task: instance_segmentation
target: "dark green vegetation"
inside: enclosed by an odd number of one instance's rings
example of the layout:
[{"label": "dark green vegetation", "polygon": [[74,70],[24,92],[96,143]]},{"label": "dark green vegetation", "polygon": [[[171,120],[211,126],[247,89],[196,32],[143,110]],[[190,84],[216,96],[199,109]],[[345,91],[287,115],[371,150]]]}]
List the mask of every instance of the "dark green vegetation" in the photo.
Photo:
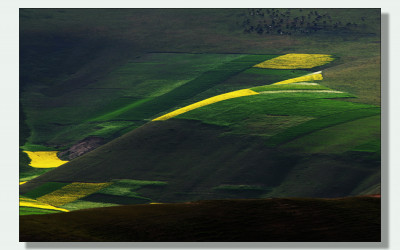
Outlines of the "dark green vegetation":
[{"label": "dark green vegetation", "polygon": [[[279,16],[290,24],[284,34],[275,28],[269,32],[243,32],[243,20],[248,18],[257,23],[260,15],[249,17],[249,10],[235,9],[20,9],[20,148],[26,150],[59,150],[70,162],[56,169],[32,169],[24,152],[20,152],[20,180],[31,180],[20,187],[21,193],[34,199],[72,182],[115,182],[110,186],[62,207],[69,210],[99,207],[113,207],[41,216],[21,216],[21,240],[90,241],[103,240],[230,241],[379,241],[379,202],[373,198],[351,198],[340,200],[286,199],[239,201],[215,201],[194,203],[128,206],[117,205],[159,202],[185,202],[194,200],[280,197],[335,197],[380,194],[380,17],[378,9],[324,9],[290,10],[290,17],[286,10],[279,9]],[[251,68],[258,63],[285,53],[331,54],[336,59],[331,64],[309,70],[278,70]],[[261,94],[223,101],[191,111],[168,121],[150,122],[155,117],[212,96],[249,87]],[[269,85],[276,82],[322,70],[324,79],[319,85]],[[21,214],[49,212],[22,207]],[[302,18],[317,23],[308,29]],[[42,227],[49,218],[53,227]],[[270,9],[268,14],[276,16],[278,12]],[[59,236],[60,227],[65,234]]]},{"label": "dark green vegetation", "polygon": [[30,198],[35,199],[42,196],[52,192],[65,186],[71,183],[66,182],[64,183],[53,182],[48,182],[33,190],[32,191],[25,194],[23,195],[26,197]]},{"label": "dark green vegetation", "polygon": [[158,190],[163,188],[168,183],[159,181],[148,181],[132,180],[126,179],[128,180],[123,180],[113,181],[113,184],[95,193],[83,198],[84,201],[101,202],[120,204],[140,204],[152,202],[151,198],[144,197],[140,194],[141,190],[151,190],[155,189]]},{"label": "dark green vegetation", "polygon": [[[148,123],[111,142],[65,164],[21,186],[21,192],[25,193],[47,182],[106,182],[115,179],[129,179],[167,182],[167,185],[154,188],[144,187],[138,190],[141,197],[146,197],[156,202],[174,202],[207,199],[227,198],[226,194],[214,188],[223,185],[258,185],[265,191],[251,194],[251,197],[276,197],[300,195],[310,197],[337,197],[350,195],[357,187],[361,193],[369,187],[359,188],[369,177],[380,173],[380,158],[371,153],[348,150],[340,154],[305,154],[301,152],[288,150],[281,151],[266,145],[264,137],[231,133],[228,128],[206,124],[196,121],[174,119],[166,121]],[[116,197],[95,194],[89,201],[101,201],[100,197],[107,198],[107,202],[118,203]],[[243,192],[237,192],[227,196],[233,198],[245,198],[250,196]],[[368,185],[379,185],[379,178],[371,180]],[[150,200],[142,200],[143,204]],[[125,197],[123,203],[127,203]]]},{"label": "dark green vegetation", "polygon": [[228,241],[296,241],[300,242],[315,241],[321,242],[338,241],[375,242],[380,241],[380,198],[366,197],[357,197],[341,199],[301,199],[231,200],[204,201],[188,203],[123,206],[91,209],[48,215],[36,215],[20,216],[20,241],[129,241]]}]

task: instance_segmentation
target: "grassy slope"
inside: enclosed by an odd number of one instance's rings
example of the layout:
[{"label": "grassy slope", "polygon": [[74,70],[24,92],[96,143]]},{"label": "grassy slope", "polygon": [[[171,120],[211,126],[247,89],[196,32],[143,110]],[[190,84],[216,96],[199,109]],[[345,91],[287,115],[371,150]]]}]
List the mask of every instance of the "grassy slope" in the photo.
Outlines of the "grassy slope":
[{"label": "grassy slope", "polygon": [[[130,179],[152,181],[164,181],[168,184],[159,189],[148,189],[144,188],[138,190],[142,197],[147,197],[157,202],[170,202],[222,198],[228,195],[213,188],[224,184],[237,185],[257,185],[265,188],[265,192],[245,193],[239,192],[227,197],[238,198],[258,197],[269,194],[271,190],[275,197],[291,196],[295,194],[312,197],[337,197],[349,195],[360,184],[379,169],[379,159],[369,160],[369,153],[360,154],[326,155],[305,155],[294,152],[282,152],[275,149],[266,147],[264,139],[245,135],[220,135],[229,131],[221,127],[208,125],[193,121],[177,120],[149,123],[89,153],[51,171],[27,183],[20,186],[21,192],[25,193],[47,182],[71,182],[75,181],[92,182],[103,182],[115,179]],[[297,189],[284,190],[279,187],[285,184],[290,176],[298,177],[297,173],[302,173],[299,178],[292,179],[291,185]],[[115,197],[104,196],[112,203],[119,203]],[[307,178],[313,181],[318,188],[312,188],[308,183]],[[91,201],[101,201],[98,194],[88,200]],[[302,186],[307,187],[303,191]]]},{"label": "grassy slope", "polygon": [[[28,114],[28,121],[33,130],[28,142],[35,144],[65,145],[85,138],[90,135],[102,136],[109,140],[117,133],[124,128],[142,124],[144,118],[149,118],[153,113],[147,114],[144,109],[150,102],[160,102],[157,97],[165,94],[189,82],[199,76],[204,72],[215,68],[222,64],[239,56],[240,55],[219,55],[179,54],[150,54],[119,67],[102,79],[92,84],[87,84],[74,89],[61,91],[62,95],[52,96],[44,95],[38,96],[40,92],[32,90],[26,92],[25,103],[30,103],[26,107]],[[58,89],[62,86],[56,85],[49,88]]]},{"label": "grassy slope", "polygon": [[[314,131],[327,127],[349,121],[378,114],[380,113],[380,108],[372,105],[358,104],[335,100],[333,98],[349,96],[343,93],[336,94],[328,93],[278,93],[276,94],[264,94],[232,99],[217,103],[193,110],[178,116],[177,119],[184,119],[199,120],[205,123],[228,127],[234,129],[235,133],[245,134],[258,132],[262,135],[266,135],[265,131],[271,131],[270,127],[274,125],[277,121],[269,119],[264,119],[268,116],[284,116],[290,118],[292,115],[296,117],[301,116],[310,119],[309,121],[303,119],[304,123],[300,124],[292,123],[293,127],[289,127],[282,131],[276,130],[277,134],[270,134],[272,137],[268,139],[268,145],[277,145]],[[248,120],[253,126],[249,127]],[[334,100],[328,99],[323,98],[331,98]]]},{"label": "grassy slope", "polygon": [[[272,54],[293,52],[334,54],[337,58],[335,62],[333,74],[325,75],[326,81],[335,82],[340,79],[341,85],[328,85],[359,95],[361,102],[379,104],[379,93],[376,87],[363,88],[366,91],[356,91],[350,87],[355,84],[345,79],[359,79],[356,86],[376,86],[379,73],[379,66],[375,60],[380,53],[379,34],[379,17],[374,10],[329,10],[336,20],[352,18],[357,20],[364,16],[369,16],[366,25],[350,34],[340,33],[311,36],[263,36],[243,34],[236,26],[236,22],[241,20],[241,10],[126,10],[63,10],[56,12],[43,9],[22,11],[24,16],[21,24],[22,50],[27,49],[26,56],[22,58],[22,85],[28,89],[39,90],[40,94],[60,98],[60,94],[77,92],[75,86],[94,84],[138,56],[142,56],[143,52],[166,51],[216,53],[245,53]],[[279,177],[275,180],[271,180],[262,173],[257,180],[257,174],[263,172],[260,162],[268,166],[282,160],[277,155],[277,159],[266,160],[269,155],[261,156],[261,152],[268,152],[258,143],[253,147],[254,139],[244,138],[239,136],[235,139],[222,139],[217,137],[226,130],[218,128],[215,131],[208,126],[190,127],[197,132],[187,130],[179,131],[186,124],[169,123],[160,131],[164,134],[151,133],[138,136],[139,142],[123,137],[124,143],[119,146],[120,140],[105,146],[94,154],[71,163],[76,172],[68,172],[64,166],[45,175],[37,181],[65,179],[93,178],[93,180],[104,178],[109,174],[120,174],[135,175],[129,169],[135,168],[136,177],[140,176],[147,180],[170,180],[176,172],[178,181],[168,191],[171,195],[168,199],[184,200],[189,198],[203,198],[208,196],[198,194],[220,184],[223,179],[234,184],[250,184],[237,181],[249,180],[275,186],[281,182],[285,176],[279,171],[286,171],[296,167],[297,156],[283,161],[284,169],[268,169]],[[323,158],[324,164],[330,165],[330,171],[321,174],[339,173],[342,169],[334,166],[339,164],[343,166],[356,165],[352,170],[353,177],[346,180],[343,189],[334,192],[321,182],[322,189],[315,193],[310,192],[310,196],[343,195],[349,194],[357,184],[374,171],[363,168],[365,163],[354,161],[349,155],[341,159]],[[146,176],[142,167],[132,164],[140,157],[144,167],[153,164],[156,160],[163,161],[155,165],[153,173]],[[348,71],[349,67],[360,65],[370,60],[373,64],[367,68],[369,73],[360,75],[356,70]],[[237,86],[250,86],[240,76],[225,81],[224,88],[233,83]],[[242,179],[238,178],[250,169],[256,169],[253,175]],[[212,177],[208,178],[210,172],[214,173],[216,166],[221,166],[221,170]],[[21,189],[27,191],[35,185],[27,183]],[[179,197],[176,193],[183,189],[190,190]],[[176,143],[176,138],[186,141],[182,146]],[[206,154],[210,156],[210,161],[202,160]],[[131,150],[140,148],[141,155]],[[154,151],[161,152],[161,156],[154,156]],[[118,167],[114,170],[108,169],[110,165]],[[104,18],[98,20],[99,11]],[[209,23],[213,23],[213,28],[207,28]],[[230,163],[235,166],[232,174]],[[118,160],[106,160],[107,156]],[[176,150],[182,150],[183,157]],[[155,134],[160,138],[152,139]],[[371,163],[376,169],[377,163]],[[67,110],[59,110],[61,114]],[[206,138],[213,138],[210,142]],[[127,172],[121,171],[123,167]],[[197,175],[198,179],[192,179]],[[97,163],[98,169],[94,168]]]},{"label": "grassy slope", "polygon": [[[282,146],[282,148],[310,153],[342,153],[356,148],[360,145],[364,145],[369,142],[374,141],[380,141],[380,116],[371,116],[373,117],[364,118],[338,125],[314,132],[306,136],[301,137]],[[372,152],[376,152],[380,151],[380,144],[375,149],[371,149]]]},{"label": "grassy slope", "polygon": [[36,215],[20,216],[20,241],[157,241],[258,241],[262,242],[279,241],[296,241],[300,242],[309,241],[323,242],[330,241],[366,241],[371,242],[380,241],[380,198],[356,197],[341,199],[277,199],[255,200],[228,200],[206,201],[178,204],[168,204],[123,206],[104,208],[88,209],[67,213],[48,215]]}]

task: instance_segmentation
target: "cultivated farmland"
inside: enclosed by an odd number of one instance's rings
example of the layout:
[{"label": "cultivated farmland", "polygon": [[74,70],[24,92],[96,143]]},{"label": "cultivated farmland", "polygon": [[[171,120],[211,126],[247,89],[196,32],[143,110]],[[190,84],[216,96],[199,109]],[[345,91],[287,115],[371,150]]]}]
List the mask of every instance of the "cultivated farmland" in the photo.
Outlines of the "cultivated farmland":
[{"label": "cultivated farmland", "polygon": [[[219,9],[20,9],[20,191],[21,239],[34,240],[63,240],[58,236],[59,228],[81,228],[68,234],[65,239],[97,241],[140,240],[148,240],[140,235],[140,230],[159,240],[271,240],[378,240],[378,204],[380,192],[380,118],[380,17],[378,9]],[[43,237],[28,231],[36,220],[42,227],[49,220],[64,221],[54,227],[54,234]],[[232,214],[253,214],[249,221],[239,215],[234,221],[225,217],[219,222],[213,213],[232,208]],[[226,233],[227,226],[233,229],[246,228],[250,231],[240,234]],[[158,224],[149,219],[153,215],[166,217]],[[285,237],[280,233],[279,224],[289,228]],[[298,225],[312,222],[300,235]],[[133,228],[131,233],[117,235],[122,228]],[[348,232],[361,229],[368,231],[362,236]],[[261,225],[258,221],[278,226],[272,230]],[[116,231],[94,231],[112,225]],[[255,232],[265,232],[272,236],[268,239]],[[314,212],[322,215],[315,221],[311,220]],[[185,221],[182,229],[174,221]],[[347,219],[356,219],[354,224],[346,224]],[[296,221],[292,228],[289,221]]]}]

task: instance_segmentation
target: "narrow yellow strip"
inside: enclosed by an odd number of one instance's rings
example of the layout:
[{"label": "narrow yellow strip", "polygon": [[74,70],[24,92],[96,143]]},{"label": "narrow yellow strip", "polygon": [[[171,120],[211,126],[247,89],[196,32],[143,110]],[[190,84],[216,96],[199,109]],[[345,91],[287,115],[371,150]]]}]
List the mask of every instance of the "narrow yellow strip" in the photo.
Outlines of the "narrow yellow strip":
[{"label": "narrow yellow strip", "polygon": [[23,181],[19,182],[19,185],[21,185],[27,182],[28,181]]},{"label": "narrow yellow strip", "polygon": [[319,72],[317,72],[303,76],[290,79],[278,82],[273,84],[273,85],[282,84],[286,84],[299,82],[303,82],[317,80],[323,80],[322,73],[320,70]]},{"label": "narrow yellow strip", "polygon": [[36,200],[52,205],[57,206],[61,206],[65,204],[69,203],[84,197],[96,192],[101,189],[110,185],[112,183],[80,183],[76,182],[65,186],[60,189],[54,191],[50,193],[40,197]]},{"label": "narrow yellow strip", "polygon": [[61,208],[56,207],[33,199],[28,198],[24,198],[20,197],[19,201],[19,205],[23,207],[30,207],[46,209],[52,210],[56,210],[65,212],[69,212],[69,210]]},{"label": "narrow yellow strip", "polygon": [[54,168],[68,162],[69,161],[64,161],[60,160],[57,156],[57,151],[38,151],[34,152],[30,151],[23,151],[23,152],[27,153],[30,159],[31,159],[31,163],[29,165],[35,168]]},{"label": "narrow yellow strip", "polygon": [[153,119],[153,121],[164,120],[166,120],[184,113],[198,108],[201,107],[211,104],[225,100],[244,96],[246,96],[260,94],[250,89],[243,89],[241,90],[235,91],[215,96],[195,103],[176,110],[166,114],[157,118]]}]

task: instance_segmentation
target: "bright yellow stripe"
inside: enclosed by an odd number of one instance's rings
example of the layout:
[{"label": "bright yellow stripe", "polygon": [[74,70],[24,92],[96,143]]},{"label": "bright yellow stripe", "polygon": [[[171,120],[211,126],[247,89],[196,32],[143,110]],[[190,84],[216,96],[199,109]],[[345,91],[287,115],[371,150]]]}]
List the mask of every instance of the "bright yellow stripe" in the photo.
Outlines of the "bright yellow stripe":
[{"label": "bright yellow stripe", "polygon": [[274,85],[281,84],[287,84],[291,83],[302,82],[318,80],[323,80],[322,74],[320,70],[319,72],[317,72],[303,76],[290,79],[282,81],[275,83],[274,84]]},{"label": "bright yellow stripe", "polygon": [[38,151],[34,152],[28,151],[23,151],[23,152],[27,153],[30,159],[31,159],[31,163],[29,165],[35,168],[54,168],[68,162],[69,161],[64,161],[60,160],[57,156],[57,151]]},{"label": "bright yellow stripe", "polygon": [[334,60],[331,55],[319,54],[286,54],[263,62],[256,65],[254,67],[262,68],[279,69],[301,69],[312,68],[326,64]]},{"label": "bright yellow stripe", "polygon": [[96,192],[101,189],[111,184],[112,183],[80,183],[76,182],[65,186],[60,189],[54,191],[50,193],[40,197],[36,200],[56,206],[61,206],[79,199]]},{"label": "bright yellow stripe", "polygon": [[241,90],[235,91],[215,96],[195,103],[176,110],[166,114],[157,118],[153,119],[153,121],[162,120],[166,120],[176,116],[195,109],[211,104],[225,100],[244,96],[255,95],[260,93],[258,93],[249,89],[243,89]]},{"label": "bright yellow stripe", "polygon": [[65,212],[69,212],[69,210],[61,208],[56,207],[33,199],[28,198],[24,198],[20,197],[19,201],[19,205],[23,207],[30,207],[46,209],[52,210],[56,210]]},{"label": "bright yellow stripe", "polygon": [[27,182],[28,181],[23,181],[19,182],[19,185],[21,185]]}]

